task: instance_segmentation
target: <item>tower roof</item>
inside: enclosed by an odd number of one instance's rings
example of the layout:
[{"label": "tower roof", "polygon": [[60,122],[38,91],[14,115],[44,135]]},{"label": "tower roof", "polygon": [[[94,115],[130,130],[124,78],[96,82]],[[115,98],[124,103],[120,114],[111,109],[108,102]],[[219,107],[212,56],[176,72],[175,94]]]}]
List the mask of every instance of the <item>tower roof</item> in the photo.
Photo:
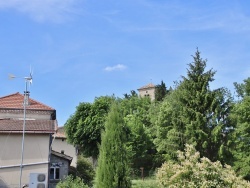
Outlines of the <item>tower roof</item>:
[{"label": "tower roof", "polygon": [[151,88],[155,88],[155,85],[151,83],[150,83],[146,85],[141,87],[142,88],[137,89],[139,90],[142,90]]}]

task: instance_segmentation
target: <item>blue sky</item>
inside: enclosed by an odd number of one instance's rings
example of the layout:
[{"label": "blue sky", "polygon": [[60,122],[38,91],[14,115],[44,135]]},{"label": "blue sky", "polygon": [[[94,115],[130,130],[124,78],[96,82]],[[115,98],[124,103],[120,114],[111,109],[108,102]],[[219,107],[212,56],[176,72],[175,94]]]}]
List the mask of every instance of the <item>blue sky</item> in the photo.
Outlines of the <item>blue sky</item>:
[{"label": "blue sky", "polygon": [[[202,58],[208,60],[207,67],[216,70],[215,80],[212,84],[211,88],[226,87],[233,91],[233,82],[241,82],[250,75],[250,2],[246,0],[188,0],[126,0],[120,1],[112,0],[0,0],[0,83],[1,87],[0,97],[17,92],[23,93],[26,85],[21,77],[28,76],[31,66],[33,70],[33,83],[30,88],[31,97],[56,109],[58,122],[61,127],[74,111],[79,102],[93,102],[95,97],[114,94],[118,97],[123,97],[123,93],[127,93],[151,82],[158,84],[163,80],[167,87],[172,86],[174,81],[181,79],[181,75],[186,75],[187,64],[192,62],[192,56],[198,47],[201,52]],[[9,72],[21,78],[12,80],[7,79]]]}]

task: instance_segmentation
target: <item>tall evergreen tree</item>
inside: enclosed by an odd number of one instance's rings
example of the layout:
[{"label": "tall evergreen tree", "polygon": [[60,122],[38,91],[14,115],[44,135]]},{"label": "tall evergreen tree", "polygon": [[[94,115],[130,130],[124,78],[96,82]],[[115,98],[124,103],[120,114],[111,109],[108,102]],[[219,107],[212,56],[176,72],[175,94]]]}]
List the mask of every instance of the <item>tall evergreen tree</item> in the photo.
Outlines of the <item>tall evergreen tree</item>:
[{"label": "tall evergreen tree", "polygon": [[[214,90],[210,89],[209,85],[214,79],[215,72],[211,69],[206,72],[206,60],[203,60],[200,56],[198,49],[193,57],[193,63],[188,64],[187,75],[186,77],[182,76],[182,81],[178,83],[175,91],[164,101],[160,115],[161,115],[158,125],[159,125],[158,132],[159,137],[155,140],[159,148],[166,151],[166,143],[168,147],[172,145],[177,149],[183,149],[184,143],[194,144],[202,156],[208,157],[212,161],[220,159],[222,162],[226,162],[229,157],[228,140],[228,136],[231,130],[231,127],[228,116],[230,109],[231,102],[230,93],[225,88],[221,88]],[[162,143],[161,138],[168,142]]]},{"label": "tall evergreen tree", "polygon": [[118,104],[114,103],[111,108],[111,110],[108,115],[106,122],[106,129],[102,135],[102,142],[100,148],[100,154],[98,160],[98,166],[96,172],[96,188],[128,188],[132,186],[129,179],[129,169],[126,145],[127,140],[125,130],[126,132],[126,128],[120,108]]},{"label": "tall evergreen tree", "polygon": [[169,89],[168,91],[165,84],[162,80],[161,83],[162,84],[156,85],[155,94],[155,100],[158,101],[162,101],[164,98],[169,92]]},{"label": "tall evergreen tree", "polygon": [[235,146],[233,150],[234,158],[235,159],[234,164],[234,168],[238,174],[242,175],[245,179],[250,180],[250,146],[249,148],[250,140],[250,78],[244,80],[244,83],[239,84],[235,83],[236,90],[238,95],[240,98],[240,100],[236,102],[232,111],[231,116],[231,117],[235,124],[236,125],[234,135],[234,142],[233,142]]}]

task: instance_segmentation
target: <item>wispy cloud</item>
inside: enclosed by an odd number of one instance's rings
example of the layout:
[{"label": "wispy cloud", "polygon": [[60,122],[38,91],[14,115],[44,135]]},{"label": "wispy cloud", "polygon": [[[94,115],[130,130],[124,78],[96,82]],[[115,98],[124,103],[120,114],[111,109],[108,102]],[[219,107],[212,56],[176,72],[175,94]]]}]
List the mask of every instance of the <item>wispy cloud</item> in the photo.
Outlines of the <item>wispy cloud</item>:
[{"label": "wispy cloud", "polygon": [[27,14],[34,20],[40,22],[48,21],[57,22],[62,22],[68,19],[69,15],[75,11],[76,11],[75,7],[76,3],[80,0],[0,0],[0,10],[3,9],[13,9],[25,14]]},{"label": "wispy cloud", "polygon": [[111,72],[112,71],[123,70],[127,68],[126,66],[121,64],[118,64],[114,66],[109,66],[104,69],[106,71]]}]

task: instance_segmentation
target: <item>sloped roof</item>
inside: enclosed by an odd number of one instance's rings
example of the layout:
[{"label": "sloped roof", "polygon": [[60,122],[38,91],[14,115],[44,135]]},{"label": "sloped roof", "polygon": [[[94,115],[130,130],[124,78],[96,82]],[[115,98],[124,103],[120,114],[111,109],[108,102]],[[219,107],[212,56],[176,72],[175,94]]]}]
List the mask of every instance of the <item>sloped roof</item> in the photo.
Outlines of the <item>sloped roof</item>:
[{"label": "sloped roof", "polygon": [[71,162],[73,158],[73,157],[66,155],[62,153],[57,152],[53,150],[51,150],[51,154],[61,158],[63,158],[69,161],[70,161],[70,164]]},{"label": "sloped roof", "polygon": [[150,83],[146,85],[141,87],[142,88],[137,89],[140,90],[152,88],[155,88],[155,85],[151,83]]},{"label": "sloped roof", "polygon": [[57,128],[56,132],[54,136],[57,138],[66,138],[65,131],[64,132],[64,127],[58,127],[58,130]]},{"label": "sloped roof", "polygon": [[[26,120],[25,123],[25,133],[54,133],[57,127],[57,121],[55,120]],[[23,131],[23,126],[24,122],[23,120],[11,119],[0,119],[0,133],[19,133]]]},{"label": "sloped roof", "polygon": [[[23,95],[18,92],[13,94],[12,94],[2,97],[0,97],[0,108],[9,109],[23,109],[24,107],[23,108],[24,95]],[[54,109],[42,103],[32,99],[29,96],[29,105],[26,106],[26,109],[35,110],[54,110]]]}]

